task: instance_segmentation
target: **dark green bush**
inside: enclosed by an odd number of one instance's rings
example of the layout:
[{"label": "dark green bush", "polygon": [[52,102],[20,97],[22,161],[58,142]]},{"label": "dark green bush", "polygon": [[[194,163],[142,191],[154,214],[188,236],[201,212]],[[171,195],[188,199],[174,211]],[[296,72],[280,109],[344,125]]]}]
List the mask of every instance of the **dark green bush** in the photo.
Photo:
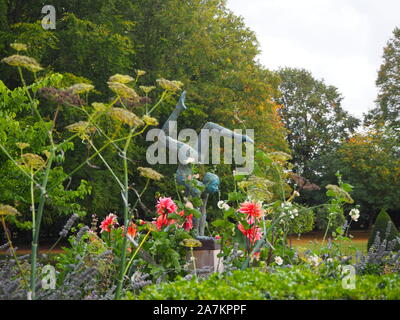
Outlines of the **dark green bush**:
[{"label": "dark green bush", "polygon": [[[374,242],[378,231],[382,240],[384,239],[388,241],[390,241],[396,238],[396,236],[399,236],[399,232],[393,222],[391,218],[384,208],[380,212],[377,217],[371,233],[368,242],[368,251]],[[390,223],[390,226],[387,225]]]},{"label": "dark green bush", "polygon": [[355,290],[343,289],[342,280],[329,277],[322,277],[308,267],[302,266],[289,268],[281,268],[271,273],[267,273],[257,269],[250,269],[243,271],[236,271],[230,276],[215,274],[206,280],[196,282],[195,278],[190,281],[183,279],[168,283],[146,287],[140,294],[136,295],[129,293],[126,299],[153,300],[234,300],[284,300],[301,299],[322,300],[335,299],[358,300],[400,299],[400,274],[394,274],[382,276],[369,275],[357,276]]}]

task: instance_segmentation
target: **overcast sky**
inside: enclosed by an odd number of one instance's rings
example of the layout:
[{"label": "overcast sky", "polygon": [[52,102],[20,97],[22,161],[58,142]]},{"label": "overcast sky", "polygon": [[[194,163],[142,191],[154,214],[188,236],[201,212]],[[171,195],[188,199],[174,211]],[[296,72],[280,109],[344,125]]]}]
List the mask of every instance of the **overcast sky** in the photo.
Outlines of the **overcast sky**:
[{"label": "overcast sky", "polygon": [[344,97],[343,107],[354,115],[360,116],[369,109],[373,107],[377,92],[375,84],[377,73],[382,61],[383,47],[392,36],[392,32],[396,26],[400,27],[400,0],[228,0],[227,5],[236,14],[244,17],[247,26],[255,32],[260,43],[262,52],[259,59],[268,69],[275,69],[286,66],[291,67],[304,68],[312,72],[316,78],[323,78],[327,84],[337,86]]}]

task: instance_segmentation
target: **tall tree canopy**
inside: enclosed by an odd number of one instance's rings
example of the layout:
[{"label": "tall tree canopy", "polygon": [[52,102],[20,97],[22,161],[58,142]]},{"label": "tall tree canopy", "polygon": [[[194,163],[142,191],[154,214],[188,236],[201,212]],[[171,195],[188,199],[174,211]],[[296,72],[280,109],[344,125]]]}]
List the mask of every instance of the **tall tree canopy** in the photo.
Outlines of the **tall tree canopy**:
[{"label": "tall tree canopy", "polygon": [[349,165],[348,174],[359,188],[356,192],[355,198],[365,205],[366,211],[370,213],[370,223],[382,208],[386,208],[398,224],[400,220],[400,208],[398,203],[400,186],[400,98],[400,28],[395,28],[393,35],[384,48],[383,61],[379,71],[376,83],[379,89],[378,96],[376,102],[376,107],[364,116],[365,134],[360,136],[356,136],[343,145],[341,152],[344,156],[344,165]]},{"label": "tall tree canopy", "polygon": [[383,208],[387,209],[391,212],[400,211],[400,204],[398,200],[400,197],[400,151],[395,141],[393,133],[388,130],[371,130],[361,134],[356,134],[341,145],[337,153],[339,162],[335,168],[340,169],[347,181],[354,186],[354,192],[353,196],[355,200],[361,206],[363,214],[369,214],[369,222],[373,223],[374,216]]},{"label": "tall tree canopy", "polygon": [[[262,67],[256,60],[259,48],[255,34],[245,26],[242,18],[235,16],[225,5],[226,1],[218,0],[191,0],[187,1],[173,0],[106,0],[74,1],[56,0],[52,3],[57,11],[57,30],[44,32],[39,23],[42,1],[23,2],[16,0],[3,3],[1,16],[7,17],[7,26],[11,31],[5,28],[0,33],[0,44],[7,53],[9,43],[16,40],[29,44],[32,51],[29,53],[46,65],[60,72],[68,72],[91,79],[99,91],[106,91],[104,84],[109,76],[116,73],[133,73],[136,68],[148,71],[145,80],[151,82],[160,77],[178,79],[186,84],[192,108],[184,116],[184,125],[200,125],[199,118],[220,122],[231,127],[252,122],[251,127],[255,129],[257,141],[261,147],[271,150],[289,151],[284,139],[286,133],[280,121],[273,98],[277,95],[278,77]],[[8,78],[4,82],[12,84],[15,80],[7,67],[1,66]],[[166,116],[167,110],[160,117]]]},{"label": "tall tree canopy", "polygon": [[366,116],[366,123],[374,125],[375,127],[385,125],[389,126],[396,131],[398,136],[400,133],[400,56],[400,29],[396,28],[393,33],[393,37],[388,42],[384,49],[383,58],[383,62],[379,71],[376,83],[379,89],[379,94],[377,100],[377,107],[369,112]]},{"label": "tall tree canopy", "polygon": [[326,85],[324,81],[315,79],[310,72],[300,69],[285,68],[278,71],[282,81],[279,87],[282,95],[278,101],[282,105],[281,112],[283,121],[288,131],[288,142],[290,147],[293,152],[293,160],[298,172],[308,179],[319,180],[326,171],[327,167],[321,160],[321,158],[334,152],[342,140],[348,138],[352,132],[356,129],[359,123],[358,119],[352,116],[341,107],[342,97],[335,86]]}]

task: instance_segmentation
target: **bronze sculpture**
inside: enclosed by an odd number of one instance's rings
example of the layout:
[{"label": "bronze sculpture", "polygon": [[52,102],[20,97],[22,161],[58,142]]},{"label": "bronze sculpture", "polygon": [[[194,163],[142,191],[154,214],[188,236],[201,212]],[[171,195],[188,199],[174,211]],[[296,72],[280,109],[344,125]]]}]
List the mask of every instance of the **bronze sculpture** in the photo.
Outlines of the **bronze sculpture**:
[{"label": "bronze sculpture", "polygon": [[[181,96],[177,105],[161,129],[165,134],[164,144],[167,148],[172,149],[180,153],[178,168],[176,172],[176,183],[185,187],[185,197],[198,197],[202,199],[202,206],[198,208],[201,213],[201,218],[194,218],[194,229],[196,234],[200,237],[204,237],[204,233],[206,222],[206,208],[209,195],[219,192],[220,179],[216,174],[209,172],[205,174],[202,181],[193,178],[192,164],[202,164],[203,155],[206,151],[203,146],[204,136],[197,140],[197,145],[193,148],[187,144],[171,137],[170,134],[171,124],[176,122],[181,112],[187,109],[185,105],[186,91],[184,91]],[[207,122],[202,129],[212,131],[224,137],[239,139],[242,142],[249,142],[254,144],[254,141],[246,135],[241,135],[212,122]]]}]

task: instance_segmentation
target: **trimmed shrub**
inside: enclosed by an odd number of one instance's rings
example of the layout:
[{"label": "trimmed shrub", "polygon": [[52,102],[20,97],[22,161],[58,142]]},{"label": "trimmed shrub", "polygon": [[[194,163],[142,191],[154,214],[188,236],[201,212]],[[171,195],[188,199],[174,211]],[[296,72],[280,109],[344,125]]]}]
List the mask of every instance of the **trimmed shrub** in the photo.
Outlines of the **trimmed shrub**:
[{"label": "trimmed shrub", "polygon": [[395,239],[399,234],[399,233],[396,227],[388,213],[383,208],[377,217],[370,236],[368,242],[368,250],[370,249],[374,242],[378,232],[379,232],[381,239],[384,240],[390,241]]},{"label": "trimmed shrub", "polygon": [[145,287],[142,292],[137,295],[129,292],[126,299],[133,300],[251,300],[294,300],[298,299],[317,300],[343,299],[348,300],[373,300],[400,299],[400,275],[396,273],[385,275],[367,275],[357,276],[356,288],[351,290],[342,288],[342,278],[326,277],[322,276],[306,266],[299,266],[288,268],[279,268],[272,272],[264,272],[258,269],[249,269],[242,271],[235,271],[230,275],[214,274],[207,279],[201,281],[181,279],[173,282]]}]

